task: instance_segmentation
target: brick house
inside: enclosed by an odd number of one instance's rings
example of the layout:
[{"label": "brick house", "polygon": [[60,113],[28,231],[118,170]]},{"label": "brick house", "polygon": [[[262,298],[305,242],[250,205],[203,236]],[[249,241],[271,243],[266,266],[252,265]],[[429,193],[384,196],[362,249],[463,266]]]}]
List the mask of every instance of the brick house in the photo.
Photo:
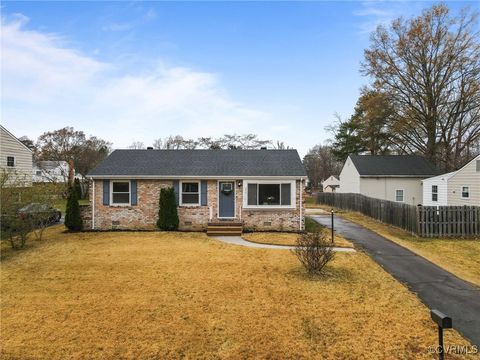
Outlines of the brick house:
[{"label": "brick house", "polygon": [[307,176],[304,167],[296,150],[148,150],[116,150],[98,166],[87,175],[91,179],[90,196],[90,206],[82,211],[85,227],[97,230],[120,229],[155,229],[158,214],[160,188],[173,187],[177,198],[180,230],[190,230],[215,232],[219,226],[231,226],[251,230],[299,231],[304,230],[304,187]]}]

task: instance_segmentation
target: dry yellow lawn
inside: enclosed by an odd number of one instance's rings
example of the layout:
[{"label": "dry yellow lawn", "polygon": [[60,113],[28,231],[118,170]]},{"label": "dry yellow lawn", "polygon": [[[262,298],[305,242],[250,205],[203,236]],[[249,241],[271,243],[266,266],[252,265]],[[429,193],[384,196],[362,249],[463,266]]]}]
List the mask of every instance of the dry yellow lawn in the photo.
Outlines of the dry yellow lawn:
[{"label": "dry yellow lawn", "polygon": [[359,213],[353,212],[342,212],[340,215],[346,219],[353,221],[409,249],[459,277],[480,286],[480,239],[463,239],[441,238],[422,238],[414,236],[403,230],[383,223]]},{"label": "dry yellow lawn", "polygon": [[[167,233],[125,232],[62,234],[62,226],[48,229],[46,239],[21,252],[5,252],[1,272],[2,295],[1,300],[2,359],[98,359],[239,358],[301,359],[306,358],[355,359],[432,359],[426,351],[427,346],[436,344],[437,335],[427,310],[417,298],[385,272],[364,254],[338,254],[323,278],[309,278],[289,251],[254,249],[224,244],[198,233]],[[466,345],[466,341],[454,330],[446,332],[446,344]]]},{"label": "dry yellow lawn", "polygon": [[[256,232],[252,233],[245,233],[241,236],[246,240],[253,242],[265,244],[284,245],[295,245],[297,239],[299,235],[294,233],[270,232]],[[344,238],[339,235],[335,233],[334,238],[334,246],[339,247],[353,247],[353,244]],[[330,242],[331,237],[329,228],[322,231],[324,231],[327,236],[327,238]]]}]

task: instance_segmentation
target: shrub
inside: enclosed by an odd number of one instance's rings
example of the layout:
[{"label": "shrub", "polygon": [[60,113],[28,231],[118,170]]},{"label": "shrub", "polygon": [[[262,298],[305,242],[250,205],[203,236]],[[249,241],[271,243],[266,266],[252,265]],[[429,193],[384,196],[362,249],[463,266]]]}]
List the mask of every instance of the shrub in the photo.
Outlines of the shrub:
[{"label": "shrub", "polygon": [[78,231],[82,230],[83,222],[80,213],[80,209],[76,190],[72,187],[69,188],[67,203],[66,208],[65,225],[69,230],[74,231]]},{"label": "shrub", "polygon": [[302,234],[298,237],[296,247],[292,250],[309,274],[313,275],[317,275],[321,274],[324,268],[334,257],[334,252],[327,241],[324,234],[320,232],[316,232],[312,233],[306,233]]},{"label": "shrub", "polygon": [[82,190],[80,180],[77,178],[75,178],[74,183],[74,188],[77,195],[77,199],[82,199]]},{"label": "shrub", "polygon": [[178,229],[179,224],[179,220],[177,210],[176,198],[175,193],[173,188],[165,188],[160,190],[159,207],[159,212],[158,216],[157,227],[162,230],[169,231],[174,231]]}]

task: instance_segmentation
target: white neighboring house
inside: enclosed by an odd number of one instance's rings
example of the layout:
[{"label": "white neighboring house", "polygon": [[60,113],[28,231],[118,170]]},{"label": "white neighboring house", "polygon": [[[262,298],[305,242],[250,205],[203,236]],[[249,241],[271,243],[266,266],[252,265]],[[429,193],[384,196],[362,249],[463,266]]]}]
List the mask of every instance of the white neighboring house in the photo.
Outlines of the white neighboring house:
[{"label": "white neighboring house", "polygon": [[336,177],[332,175],[333,176],[331,176],[322,182],[323,190],[323,192],[337,192],[338,189],[340,185],[340,180]]},{"label": "white neighboring house", "polygon": [[340,186],[337,192],[342,193],[358,193],[369,197],[415,205],[421,204],[423,197],[422,184],[421,180],[437,175],[439,173],[434,166],[423,157],[415,155],[350,155],[347,159],[340,174]]},{"label": "white neighboring house", "polygon": [[33,164],[33,182],[37,183],[42,182],[48,182],[63,183],[68,181],[69,171],[69,164],[65,161],[38,161]]},{"label": "white neighboring house", "polygon": [[480,155],[473,159],[460,169],[456,171],[423,180],[423,205],[430,206],[456,206],[467,205],[480,206]]},{"label": "white neighboring house", "polygon": [[31,172],[32,174],[32,162],[33,152],[25,145],[6,129],[0,125],[0,171],[3,173],[9,173],[8,177],[7,184],[13,186],[31,186],[32,182]]}]

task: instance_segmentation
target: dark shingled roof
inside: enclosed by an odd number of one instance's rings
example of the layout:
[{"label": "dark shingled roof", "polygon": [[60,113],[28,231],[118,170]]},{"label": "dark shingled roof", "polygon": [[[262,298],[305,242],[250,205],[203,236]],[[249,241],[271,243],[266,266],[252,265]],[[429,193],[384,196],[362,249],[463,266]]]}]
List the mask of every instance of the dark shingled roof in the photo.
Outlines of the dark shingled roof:
[{"label": "dark shingled roof", "polygon": [[349,155],[352,161],[360,175],[361,176],[409,176],[428,177],[437,175],[440,173],[429,161],[422,157],[417,155]]},{"label": "dark shingled roof", "polygon": [[294,177],[307,176],[304,167],[296,150],[158,150],[149,150],[116,150],[87,175],[90,176],[166,176],[240,176],[290,176]]}]

